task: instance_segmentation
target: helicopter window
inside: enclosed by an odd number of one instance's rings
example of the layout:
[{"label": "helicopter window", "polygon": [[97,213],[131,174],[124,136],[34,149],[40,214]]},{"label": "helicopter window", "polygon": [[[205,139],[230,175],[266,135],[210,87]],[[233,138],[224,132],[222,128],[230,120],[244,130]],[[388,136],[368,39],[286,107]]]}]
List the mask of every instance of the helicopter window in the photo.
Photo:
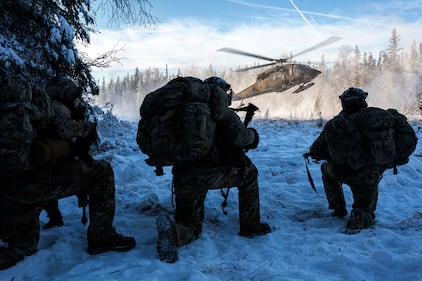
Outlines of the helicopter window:
[{"label": "helicopter window", "polygon": [[278,80],[284,76],[282,72],[280,72],[276,71],[278,72],[274,72],[270,75],[270,79],[274,80]]},{"label": "helicopter window", "polygon": [[288,69],[284,67],[285,68],[280,68],[278,69],[270,75],[270,79],[275,80],[284,80],[288,78],[289,72],[288,74],[289,70]]}]

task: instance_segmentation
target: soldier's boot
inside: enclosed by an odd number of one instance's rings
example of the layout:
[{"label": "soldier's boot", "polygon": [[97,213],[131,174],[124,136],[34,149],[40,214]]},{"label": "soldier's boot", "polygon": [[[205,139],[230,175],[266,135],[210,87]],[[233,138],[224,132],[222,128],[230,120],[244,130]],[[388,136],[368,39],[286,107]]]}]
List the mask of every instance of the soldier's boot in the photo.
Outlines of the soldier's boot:
[{"label": "soldier's boot", "polygon": [[335,216],[341,218],[347,215],[347,210],[345,206],[337,206],[336,208],[335,206],[333,213],[330,215]]},{"label": "soldier's boot", "polygon": [[58,202],[59,201],[55,200],[48,203],[44,206],[45,211],[47,212],[47,216],[49,217],[49,221],[44,225],[43,229],[49,229],[55,226],[59,227],[64,225],[64,224],[61,212],[58,206]]},{"label": "soldier's boot", "polygon": [[124,252],[130,250],[136,246],[136,240],[132,237],[123,235],[116,232],[114,228],[107,233],[102,233],[98,234],[90,232],[88,232],[88,243],[87,252],[92,255],[99,254],[108,251],[113,251]]},{"label": "soldier's boot", "polygon": [[9,249],[4,247],[0,247],[0,270],[4,270],[13,266],[19,261],[23,260],[25,256],[15,253]]},{"label": "soldier's boot", "polygon": [[255,223],[257,224],[242,226],[240,229],[239,235],[242,236],[251,238],[256,236],[263,235],[264,235],[271,232],[271,230],[270,226],[266,223]]},{"label": "soldier's boot", "polygon": [[239,190],[239,212],[240,228],[239,235],[251,238],[255,236],[264,235],[271,232],[270,226],[266,223],[260,222],[260,215],[259,196],[257,184],[252,184],[249,188],[245,189]]},{"label": "soldier's boot", "polygon": [[156,226],[158,234],[158,238],[156,246],[157,250],[160,260],[168,263],[172,263],[176,262],[178,258],[177,249],[178,244],[177,241],[177,234],[176,225],[170,217],[166,215],[159,215],[156,220]]},{"label": "soldier's boot", "polygon": [[346,233],[351,234],[358,233],[360,230],[368,228],[374,224],[375,216],[374,212],[364,210],[359,208],[353,208],[351,212],[350,218],[347,224],[346,229]]},{"label": "soldier's boot", "polygon": [[28,209],[23,209],[24,212],[16,218],[16,222],[15,227],[13,234],[5,236],[3,242],[8,243],[7,251],[1,250],[4,252],[10,252],[5,256],[9,255],[12,259],[16,259],[16,261],[22,260],[24,256],[28,256],[32,255],[38,251],[38,248],[37,248],[40,236],[40,231],[39,216],[42,208],[38,208],[34,209],[30,208]]}]

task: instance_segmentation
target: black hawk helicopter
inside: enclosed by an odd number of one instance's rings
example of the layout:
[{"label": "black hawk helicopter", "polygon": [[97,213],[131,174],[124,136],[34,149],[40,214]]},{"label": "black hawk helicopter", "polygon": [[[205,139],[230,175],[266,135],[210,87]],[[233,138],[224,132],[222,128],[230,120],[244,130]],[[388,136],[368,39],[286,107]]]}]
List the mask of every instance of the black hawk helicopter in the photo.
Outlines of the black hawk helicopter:
[{"label": "black hawk helicopter", "polygon": [[270,61],[270,63],[244,68],[235,71],[245,71],[262,67],[273,66],[258,75],[255,83],[236,94],[233,98],[238,99],[247,98],[271,92],[282,92],[295,86],[300,85],[293,93],[298,93],[309,88],[316,83],[310,82],[321,73],[319,70],[314,69],[308,65],[296,63],[289,63],[292,58],[317,49],[333,43],[342,39],[341,37],[333,36],[288,58],[284,58],[276,59],[250,53],[236,49],[230,48],[223,48],[216,51],[218,51],[247,56]]}]

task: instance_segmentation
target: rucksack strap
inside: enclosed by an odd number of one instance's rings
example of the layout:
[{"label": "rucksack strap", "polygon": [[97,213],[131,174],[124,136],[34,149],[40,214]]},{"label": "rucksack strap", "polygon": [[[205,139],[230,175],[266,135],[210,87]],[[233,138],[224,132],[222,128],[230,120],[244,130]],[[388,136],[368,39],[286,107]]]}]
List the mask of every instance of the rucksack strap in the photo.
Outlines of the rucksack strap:
[{"label": "rucksack strap", "polygon": [[221,193],[224,199],[222,203],[221,204],[222,208],[222,212],[226,215],[229,213],[225,210],[225,206],[226,208],[228,204],[227,201],[229,195],[230,187],[229,189],[228,187],[226,192],[224,192],[224,188],[221,188]]}]

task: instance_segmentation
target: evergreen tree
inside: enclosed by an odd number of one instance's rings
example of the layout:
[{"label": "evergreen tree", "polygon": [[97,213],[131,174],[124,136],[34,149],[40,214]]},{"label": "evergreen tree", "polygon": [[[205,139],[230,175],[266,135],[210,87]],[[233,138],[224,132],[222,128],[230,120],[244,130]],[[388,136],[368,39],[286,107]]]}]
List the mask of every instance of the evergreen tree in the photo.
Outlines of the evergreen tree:
[{"label": "evergreen tree", "polygon": [[[0,66],[9,75],[20,75],[26,78],[33,84],[44,85],[46,81],[57,75],[69,77],[75,80],[86,89],[90,89],[93,94],[98,94],[98,88],[91,74],[92,61],[88,63],[83,54],[79,53],[75,45],[75,40],[90,44],[90,34],[93,30],[94,19],[89,0],[1,0],[0,5],[0,46]],[[105,4],[115,8],[116,14],[121,11],[127,15],[126,4],[130,3],[131,7],[136,6],[144,12],[145,4],[149,4],[148,0],[104,0]],[[142,22],[147,18],[147,22],[152,19],[147,12],[141,17],[125,17],[131,21]]]},{"label": "evergreen tree", "polygon": [[402,50],[398,48],[399,44],[400,38],[397,32],[396,28],[393,28],[391,37],[389,41],[389,47],[387,50],[387,55],[388,59],[387,63],[387,67],[392,70],[396,70],[399,66],[400,62],[399,61],[399,51]]},{"label": "evergreen tree", "polygon": [[413,41],[412,43],[410,56],[409,61],[409,67],[411,72],[416,72],[418,69],[420,65],[420,55],[418,52],[416,41]]},{"label": "evergreen tree", "polygon": [[361,71],[360,64],[361,53],[358,46],[355,46],[355,48],[353,51],[352,68],[351,77],[351,81],[352,85],[359,87],[360,87],[361,82],[360,80],[361,76],[360,69]]}]

